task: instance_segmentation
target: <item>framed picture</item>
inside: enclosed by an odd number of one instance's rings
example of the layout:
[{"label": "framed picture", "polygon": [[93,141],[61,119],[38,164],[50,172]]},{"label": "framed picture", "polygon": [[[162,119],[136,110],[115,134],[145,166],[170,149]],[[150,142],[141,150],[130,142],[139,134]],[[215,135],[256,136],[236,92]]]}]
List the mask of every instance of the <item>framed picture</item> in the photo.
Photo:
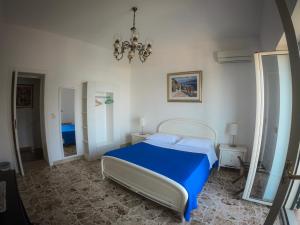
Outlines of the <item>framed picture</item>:
[{"label": "framed picture", "polygon": [[22,84],[18,84],[17,87],[17,91],[16,104],[17,108],[33,108],[33,85]]},{"label": "framed picture", "polygon": [[185,72],[171,73],[167,74],[167,94],[168,102],[202,102],[202,71],[187,71],[189,72]]}]

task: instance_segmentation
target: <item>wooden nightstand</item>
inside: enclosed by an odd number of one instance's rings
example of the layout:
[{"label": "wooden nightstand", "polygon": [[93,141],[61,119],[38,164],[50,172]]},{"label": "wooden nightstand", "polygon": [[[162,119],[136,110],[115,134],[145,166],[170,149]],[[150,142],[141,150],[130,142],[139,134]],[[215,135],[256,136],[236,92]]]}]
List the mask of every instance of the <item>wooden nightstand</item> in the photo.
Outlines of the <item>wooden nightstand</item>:
[{"label": "wooden nightstand", "polygon": [[241,146],[231,147],[230,145],[222,144],[221,144],[219,148],[220,149],[219,156],[219,168],[217,169],[220,169],[220,167],[224,167],[240,169],[240,163],[238,159],[238,157],[239,155],[244,162],[245,160],[247,149],[245,146]]},{"label": "wooden nightstand", "polygon": [[142,134],[138,133],[132,133],[131,136],[131,144],[135,144],[143,141],[149,136],[152,134],[146,133]]}]

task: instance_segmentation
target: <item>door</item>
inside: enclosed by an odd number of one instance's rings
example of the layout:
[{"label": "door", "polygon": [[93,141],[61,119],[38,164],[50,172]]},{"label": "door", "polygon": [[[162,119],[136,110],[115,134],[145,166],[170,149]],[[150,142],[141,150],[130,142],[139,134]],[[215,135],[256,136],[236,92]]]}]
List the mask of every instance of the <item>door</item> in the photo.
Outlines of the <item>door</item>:
[{"label": "door", "polygon": [[277,7],[281,18],[283,27],[285,32],[285,35],[289,52],[292,86],[292,114],[290,134],[289,141],[284,170],[278,189],[271,208],[269,213],[264,224],[267,225],[272,225],[276,219],[279,213],[285,211],[285,204],[288,197],[291,189],[295,180],[299,179],[300,177],[294,175],[298,168],[300,134],[300,81],[299,77],[300,71],[300,65],[299,50],[296,36],[292,18],[291,19],[291,14],[297,1],[276,0]]},{"label": "door", "polygon": [[17,124],[16,102],[17,90],[17,76],[18,76],[16,71],[13,71],[12,76],[12,89],[11,102],[12,122],[13,138],[15,147],[16,157],[17,162],[19,171],[20,172],[22,176],[24,176],[24,172],[22,162],[19,145],[18,133]]},{"label": "door", "polygon": [[291,119],[291,101],[292,97],[291,90],[291,77],[289,57],[287,51],[276,51],[274,52],[264,52],[255,54],[256,75],[257,85],[257,116],[255,133],[255,137],[247,183],[243,197],[244,199],[269,205],[271,205],[273,201],[283,173],[289,138]]}]

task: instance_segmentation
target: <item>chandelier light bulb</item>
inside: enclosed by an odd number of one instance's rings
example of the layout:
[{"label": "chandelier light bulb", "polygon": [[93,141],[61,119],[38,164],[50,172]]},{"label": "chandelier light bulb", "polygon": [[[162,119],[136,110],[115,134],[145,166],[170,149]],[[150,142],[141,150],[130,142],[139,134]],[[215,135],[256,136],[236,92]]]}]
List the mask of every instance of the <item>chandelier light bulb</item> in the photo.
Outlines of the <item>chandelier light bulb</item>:
[{"label": "chandelier light bulb", "polygon": [[114,52],[114,56],[117,57],[119,53],[118,52],[116,49]]},{"label": "chandelier light bulb", "polygon": [[147,45],[146,51],[147,50],[150,54],[152,51],[152,47],[150,43],[148,44]]},{"label": "chandelier light bulb", "polygon": [[114,44],[115,49],[118,49],[120,46],[120,41],[117,39]]},{"label": "chandelier light bulb", "polygon": [[132,38],[134,38],[138,39],[139,35],[138,31],[135,29],[132,31]]},{"label": "chandelier light bulb", "polygon": [[131,49],[128,53],[128,58],[130,63],[133,58],[135,54],[136,53],[132,50]]},{"label": "chandelier light bulb", "polygon": [[130,50],[128,54],[129,57],[132,58],[134,57],[135,53],[133,50]]},{"label": "chandelier light bulb", "polygon": [[138,42],[138,39],[135,37],[131,39],[132,44],[135,46],[137,46]]}]

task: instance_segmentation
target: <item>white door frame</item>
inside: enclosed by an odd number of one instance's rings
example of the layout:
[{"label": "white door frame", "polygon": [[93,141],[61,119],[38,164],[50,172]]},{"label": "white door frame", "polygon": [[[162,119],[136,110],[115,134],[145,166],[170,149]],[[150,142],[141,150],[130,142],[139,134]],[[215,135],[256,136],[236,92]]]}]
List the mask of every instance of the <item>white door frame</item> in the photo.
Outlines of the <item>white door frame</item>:
[{"label": "white door frame", "polygon": [[[47,146],[46,132],[45,111],[45,103],[44,105],[45,97],[45,82],[46,76],[44,72],[36,72],[35,70],[21,69],[15,69],[13,70],[12,71],[12,88],[11,86],[12,94],[11,104],[12,112],[12,121],[13,137],[15,146],[15,150],[16,158],[20,174],[24,177],[24,171],[20,152],[18,134],[17,126],[16,105],[16,97],[17,83],[18,77],[32,78],[39,79],[40,81],[40,122],[41,136],[43,151],[44,160],[45,160],[50,167],[51,163]],[[19,75],[19,73],[23,73],[23,75]]]},{"label": "white door frame", "polygon": [[12,90],[11,100],[12,112],[11,111],[12,119],[12,124],[13,138],[15,150],[15,154],[18,167],[18,169],[21,175],[24,176],[24,171],[21,157],[19,145],[18,131],[17,126],[16,104],[17,86],[18,73],[17,71],[13,71],[12,74],[12,86],[11,90]]},{"label": "white door frame", "polygon": [[[61,86],[60,88],[59,86],[59,90],[58,109],[58,116],[59,114],[58,124],[60,136],[60,143],[61,149],[62,159],[68,159],[77,158],[79,154],[78,147],[78,142],[77,133],[78,125],[76,121],[76,101],[76,96],[77,90],[75,87],[69,86]],[[74,90],[74,117],[75,131],[76,149],[76,154],[69,156],[65,156],[64,153],[63,142],[61,125],[62,123],[62,118],[61,114],[62,106],[61,108],[62,98],[62,90],[65,89],[70,89]]]},{"label": "white door frame", "polygon": [[254,202],[271,206],[273,204],[271,203],[260,200],[254,199],[250,197],[252,188],[254,181],[257,167],[260,155],[260,151],[262,143],[264,119],[264,77],[262,61],[262,56],[275,55],[287,55],[289,51],[274,51],[270,52],[264,52],[256,53],[254,56],[255,61],[256,81],[256,120],[254,139],[249,171],[248,176],[243,195],[243,199]]}]

